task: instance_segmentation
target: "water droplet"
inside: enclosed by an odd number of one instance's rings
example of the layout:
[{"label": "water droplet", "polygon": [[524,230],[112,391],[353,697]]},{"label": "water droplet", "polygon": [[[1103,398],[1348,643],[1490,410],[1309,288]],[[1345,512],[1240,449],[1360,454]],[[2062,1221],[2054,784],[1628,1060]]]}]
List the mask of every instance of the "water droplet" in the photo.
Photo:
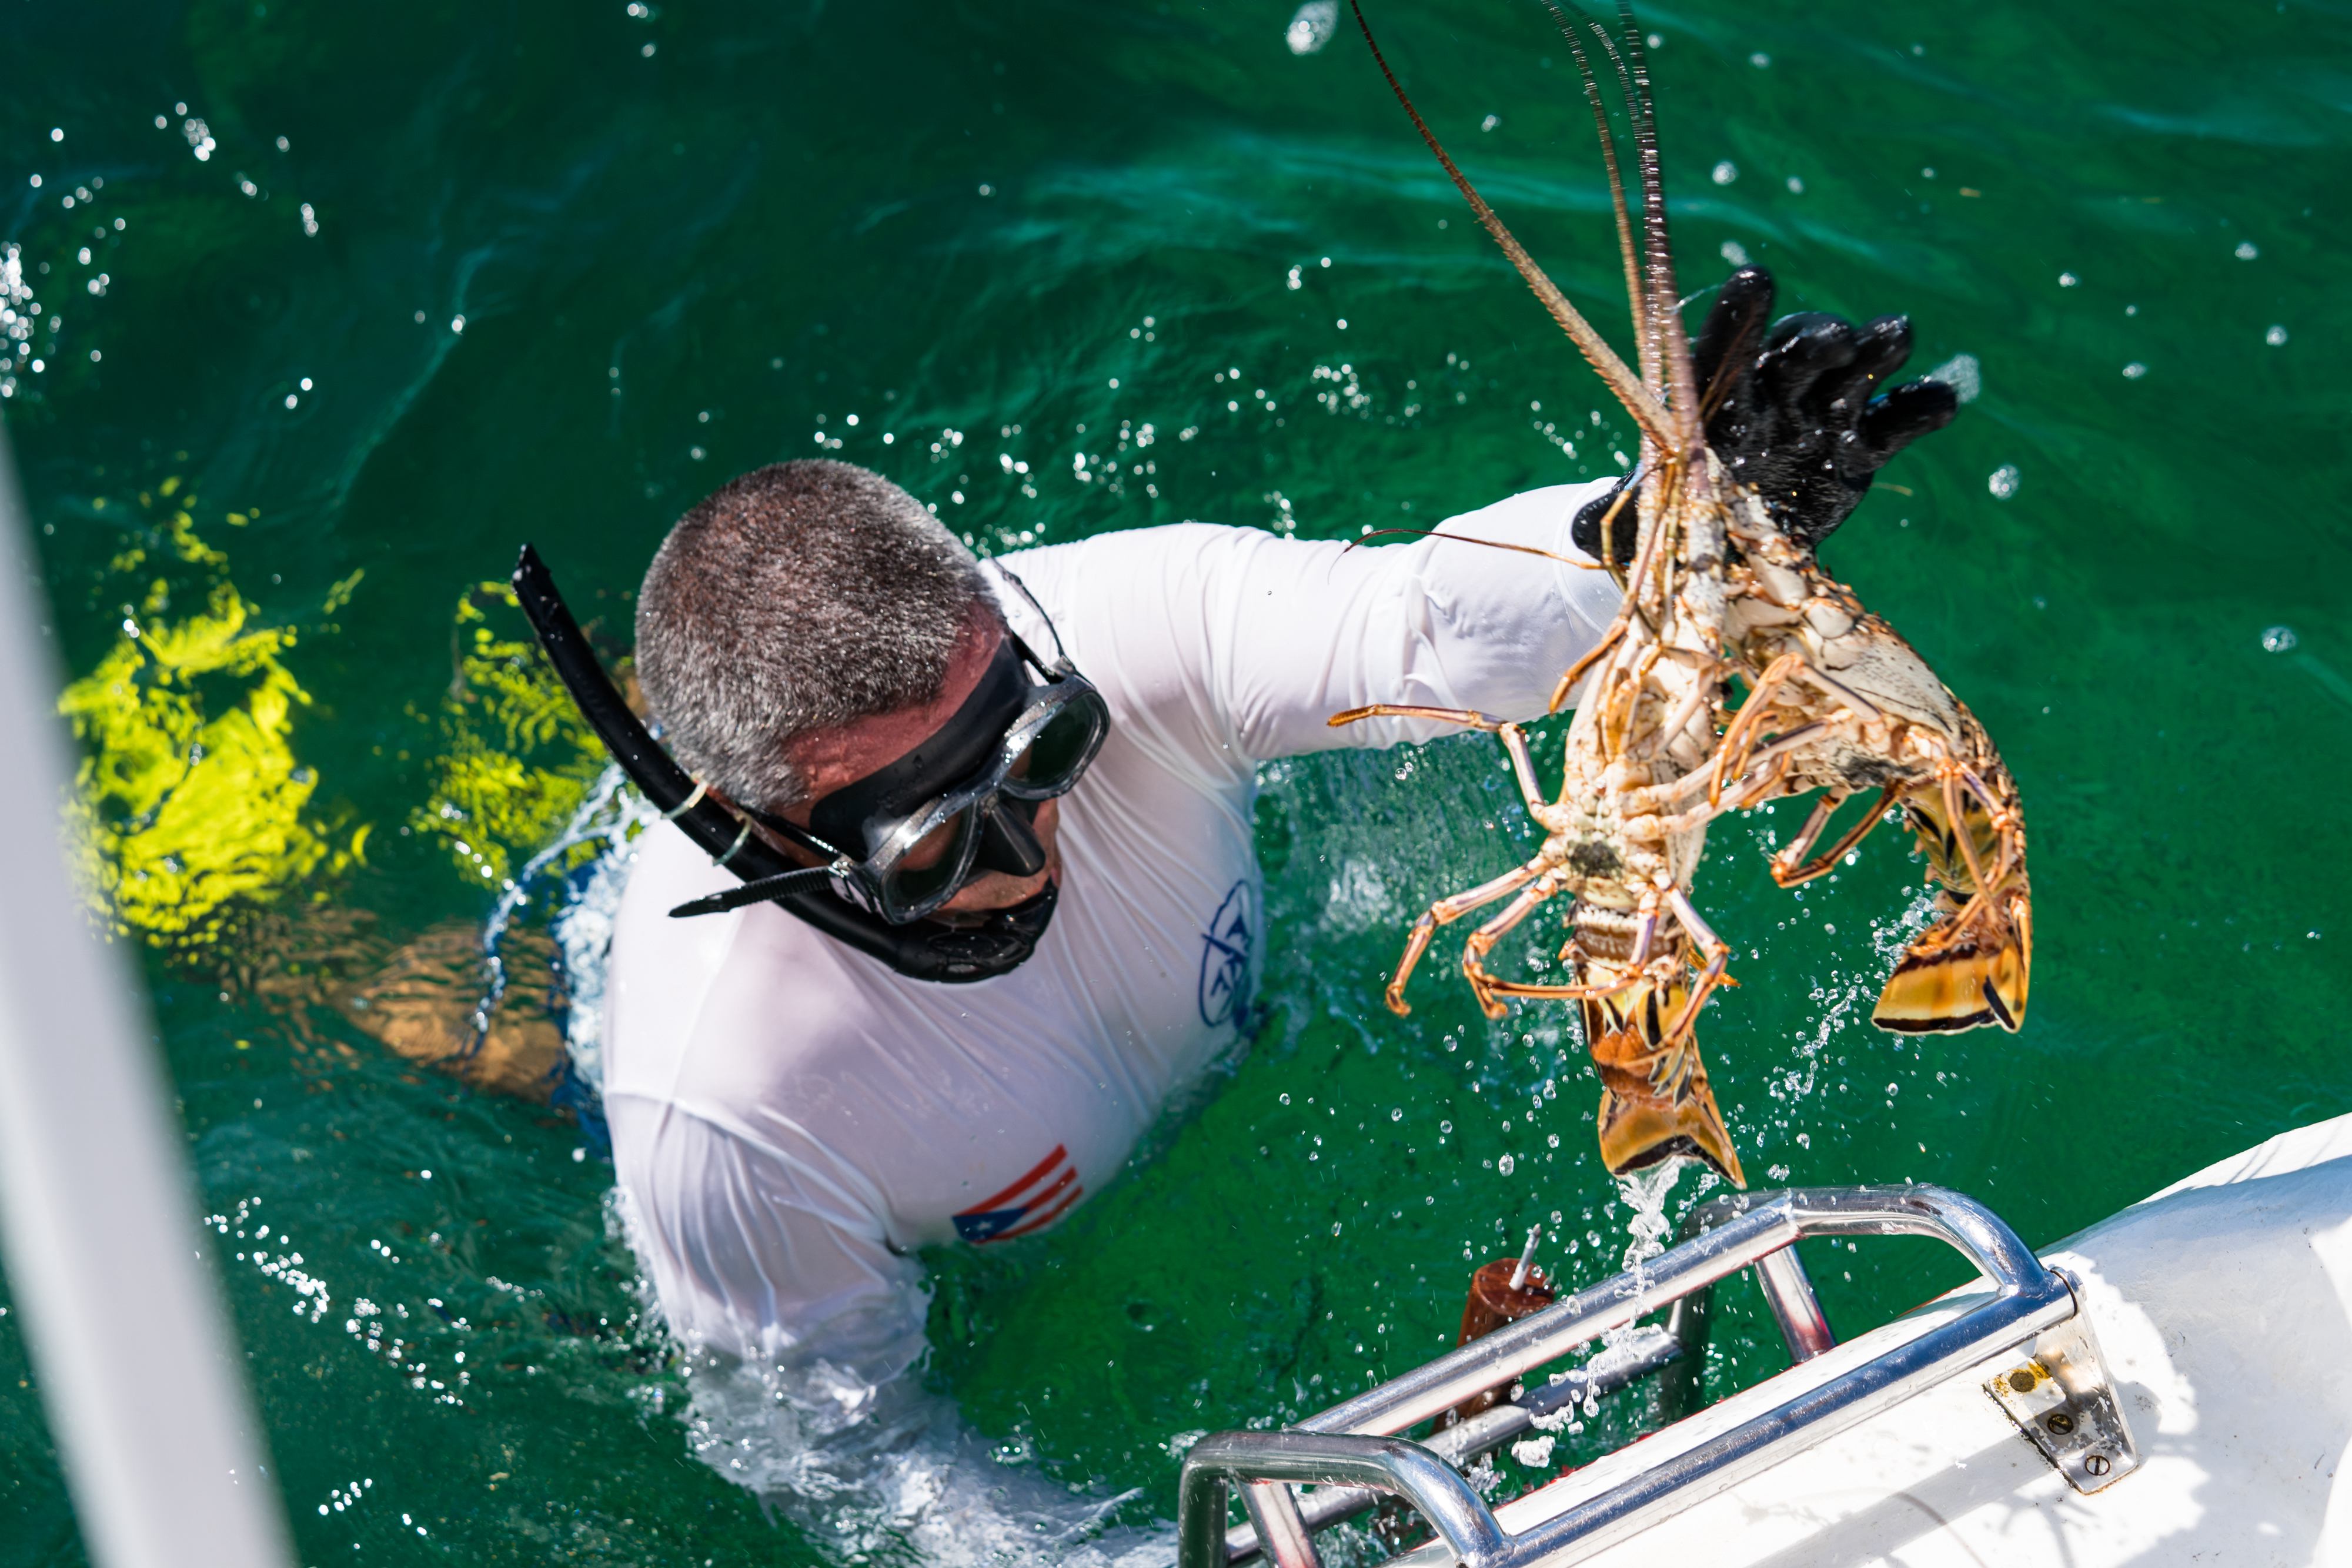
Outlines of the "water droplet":
[{"label": "water droplet", "polygon": [[2235,248],[2233,254],[2238,259],[2250,261],[2257,258],[2260,253],[2258,248],[2252,241],[2242,241]]},{"label": "water droplet", "polygon": [[1725,160],[1717,162],[1712,170],[1712,179],[1717,185],[1727,185],[1735,182],[1738,176],[1738,170],[1731,161]]},{"label": "water droplet", "polygon": [[2283,325],[2274,325],[2268,329],[2264,336],[2264,341],[2270,346],[2275,347],[2284,345],[2290,337],[2287,329]]},{"label": "water droplet", "polygon": [[1961,353],[1927,372],[1925,379],[1950,386],[1961,404],[1974,401],[1982,392],[1982,380],[1979,361],[1972,354]]},{"label": "water droplet", "polygon": [[2282,623],[2266,628],[2261,634],[2261,644],[2267,653],[2281,653],[2291,651],[2298,645],[2299,638],[2292,628]]},{"label": "water droplet", "polygon": [[1338,16],[1337,0],[1308,0],[1298,7],[1285,32],[1285,42],[1295,56],[1305,56],[1318,52],[1327,45],[1335,33]]},{"label": "water droplet", "polygon": [[2021,472],[2015,465],[2002,465],[1990,476],[1988,483],[1990,492],[1995,498],[2006,500],[2015,494],[2021,482]]}]

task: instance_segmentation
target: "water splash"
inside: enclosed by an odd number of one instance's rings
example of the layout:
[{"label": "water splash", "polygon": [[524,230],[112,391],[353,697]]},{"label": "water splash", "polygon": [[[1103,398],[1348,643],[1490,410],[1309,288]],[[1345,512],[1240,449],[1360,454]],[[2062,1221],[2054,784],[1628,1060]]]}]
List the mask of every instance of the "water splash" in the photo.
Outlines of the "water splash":
[{"label": "water splash", "polygon": [[1982,367],[1975,355],[1964,352],[1957,355],[1927,372],[1923,379],[1949,386],[1961,404],[1973,402],[1982,393]]},{"label": "water splash", "polygon": [[[478,1051],[488,1038],[491,1019],[507,988],[508,974],[499,946],[536,881],[576,847],[597,843],[620,846],[655,815],[635,792],[625,788],[625,779],[617,766],[606,766],[559,833],[503,883],[499,897],[485,924],[482,943],[488,977],[488,987],[473,1012],[474,1040],[466,1054]],[[574,963],[571,945],[565,944],[566,967],[576,981],[584,967],[597,998],[602,995],[602,963],[584,966]],[[616,883],[609,889],[613,906],[617,905],[617,878],[609,877],[614,857],[608,852],[596,861],[598,873]],[[609,937],[610,908],[605,909],[606,934]],[[566,909],[567,915],[579,905],[576,899]]]},{"label": "water splash", "polygon": [[836,1368],[822,1365],[797,1370],[704,1362],[689,1376],[694,1397],[687,1432],[698,1458],[808,1531],[831,1562],[861,1563],[881,1558],[947,1568],[1044,1562],[1080,1568],[1163,1568],[1173,1553],[1173,1530],[1115,1524],[1112,1518],[1138,1491],[1106,1496],[1060,1485],[1035,1469],[1024,1444],[991,1442],[961,1423],[950,1402],[904,1379],[876,1388]]},{"label": "water splash", "polygon": [[1670,1159],[1617,1178],[1621,1197],[1630,1211],[1628,1229],[1630,1239],[1622,1257],[1622,1269],[1638,1275],[1644,1264],[1665,1250],[1665,1239],[1675,1222],[1667,1211],[1674,1189],[1686,1163],[1682,1159]]},{"label": "water splash", "polygon": [[608,953],[637,834],[659,821],[658,811],[633,789],[619,797],[626,817],[608,837],[608,848],[576,883],[576,892],[551,925],[565,974],[568,1003],[564,1022],[566,1043],[576,1077],[601,1096],[603,1078],[604,1003]]}]

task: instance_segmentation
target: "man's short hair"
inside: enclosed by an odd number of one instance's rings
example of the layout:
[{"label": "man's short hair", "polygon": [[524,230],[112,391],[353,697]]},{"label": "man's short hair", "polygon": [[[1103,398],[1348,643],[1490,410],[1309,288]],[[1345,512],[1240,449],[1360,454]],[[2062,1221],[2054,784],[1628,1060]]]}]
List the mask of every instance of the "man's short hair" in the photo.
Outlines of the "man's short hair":
[{"label": "man's short hair", "polygon": [[635,614],[636,673],[667,741],[691,773],[733,799],[773,811],[801,803],[805,785],[785,760],[784,746],[802,734],[929,702],[940,693],[961,633],[988,592],[971,554],[913,497],[880,476],[845,462],[802,459],[765,467],[734,479],[688,512],[672,529],[646,573]]}]

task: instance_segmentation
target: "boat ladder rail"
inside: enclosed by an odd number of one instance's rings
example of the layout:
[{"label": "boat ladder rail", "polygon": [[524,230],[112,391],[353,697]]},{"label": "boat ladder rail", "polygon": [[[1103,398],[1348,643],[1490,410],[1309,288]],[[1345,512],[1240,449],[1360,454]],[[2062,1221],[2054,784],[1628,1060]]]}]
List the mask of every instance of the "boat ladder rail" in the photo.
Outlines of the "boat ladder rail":
[{"label": "boat ladder rail", "polygon": [[[1694,1210],[1675,1248],[1286,1429],[1210,1433],[1189,1450],[1180,1481],[1178,1568],[1219,1568],[1263,1552],[1277,1568],[1321,1568],[1314,1534],[1391,1496],[1412,1509],[1436,1539],[1401,1562],[1478,1568],[1564,1568],[1934,1386],[2017,1352],[1984,1386],[2078,1492],[2097,1491],[2137,1469],[2140,1455],[2097,1350],[2074,1281],[2043,1264],[2000,1218],[1973,1198],[1936,1186],[1796,1188],[1723,1196]],[[1460,1468],[1551,1416],[1682,1361],[1695,1384],[1714,1282],[1752,1268],[1795,1364],[1790,1369],[1508,1502],[1490,1507]],[[1960,1250],[1993,1288],[1958,1294],[1843,1345],[1836,1343],[1792,1245],[1803,1237],[1931,1236]],[[1419,1442],[1397,1435],[1614,1331],[1625,1331],[1581,1369],[1512,1394],[1510,1400]],[[1239,1487],[1250,1524],[1227,1528],[1228,1489]],[[1670,1308],[1666,1327],[1636,1326],[1636,1319]]]}]

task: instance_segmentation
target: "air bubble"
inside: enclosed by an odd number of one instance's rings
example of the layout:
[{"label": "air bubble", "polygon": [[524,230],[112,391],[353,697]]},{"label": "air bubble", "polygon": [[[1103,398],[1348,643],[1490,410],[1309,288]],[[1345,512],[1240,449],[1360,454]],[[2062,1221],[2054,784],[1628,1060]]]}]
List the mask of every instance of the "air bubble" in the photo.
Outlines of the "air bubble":
[{"label": "air bubble", "polygon": [[1306,56],[1318,52],[1328,43],[1336,30],[1338,16],[1337,0],[1308,0],[1298,7],[1285,32],[1285,42],[1294,56]]}]

